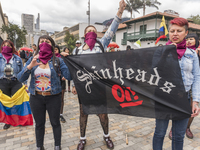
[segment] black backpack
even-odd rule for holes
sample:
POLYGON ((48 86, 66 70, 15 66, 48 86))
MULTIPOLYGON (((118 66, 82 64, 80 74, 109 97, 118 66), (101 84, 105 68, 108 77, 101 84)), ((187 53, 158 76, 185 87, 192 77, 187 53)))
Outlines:
POLYGON ((25 51, 23 49, 20 53, 20 57, 23 58, 25 58, 25 51))
MULTIPOLYGON (((98 46, 101 50, 103 54, 104 52, 104 48, 102 44, 99 40, 96 40, 96 43, 100 46, 98 46)), ((77 55, 79 51, 78 47, 77 49, 76 47, 75 54, 76 55, 77 55)))

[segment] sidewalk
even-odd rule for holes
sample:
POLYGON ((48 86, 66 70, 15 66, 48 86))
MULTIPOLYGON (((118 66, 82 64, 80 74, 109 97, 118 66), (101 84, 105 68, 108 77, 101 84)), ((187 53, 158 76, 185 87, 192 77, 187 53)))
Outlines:
MULTIPOLYGON (((111 114, 109 117, 110 122, 109 126, 110 132, 111 137, 115 145, 115 150, 152 150, 152 139, 154 131, 155 125, 155 119, 144 118, 122 115, 111 114), (129 143, 126 145, 125 135, 127 134, 129 143)), ((62 129, 62 150, 76 150, 77 145, 79 141, 79 106, 77 96, 71 93, 65 92, 65 97, 64 116, 66 120, 66 123, 61 123, 62 129)), ((0 150, 35 150, 36 146, 34 126, 20 127, 12 127, 7 130, 3 130, 3 125, 5 124, 0 123, 0 150)), ((107 150, 105 143, 103 141, 103 133, 98 117, 95 115, 90 115, 88 119, 88 124, 86 134, 87 138, 87 142, 85 150, 107 150)), ((192 140, 185 137, 184 146, 184 150, 200 150, 200 115, 194 119, 191 128, 195 137, 192 140)), ((46 150, 54 150, 54 143, 52 129, 47 114, 46 126, 46 130, 44 142, 44 146, 46 150)), ((164 150, 171 150, 171 140, 169 140, 167 133, 164 142, 164 150)), ((167 132, 168 133, 171 126, 171 121, 167 132)))

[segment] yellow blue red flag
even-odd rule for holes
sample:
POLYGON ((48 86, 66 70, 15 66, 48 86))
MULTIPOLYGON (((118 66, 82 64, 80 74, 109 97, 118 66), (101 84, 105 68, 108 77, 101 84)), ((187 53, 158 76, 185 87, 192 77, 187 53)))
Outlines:
POLYGON ((29 125, 33 125, 33 120, 29 102, 29 96, 26 91, 25 88, 25 86, 23 86, 11 97, 10 97, 6 95, 0 90, 0 122, 1 122, 12 125, 12 126, 16 126, 20 125, 24 126, 29 125))
POLYGON ((162 22, 161 22, 159 31, 157 41, 156 39, 155 46, 161 38, 162 39, 167 38, 167 36, 166 36, 168 33, 167 26, 166 28, 165 19, 163 15, 162 20, 162 22))

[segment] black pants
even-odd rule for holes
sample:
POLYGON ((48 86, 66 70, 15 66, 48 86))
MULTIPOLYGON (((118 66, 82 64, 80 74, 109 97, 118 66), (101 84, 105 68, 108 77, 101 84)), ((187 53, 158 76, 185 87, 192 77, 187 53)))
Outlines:
POLYGON ((68 87, 70 87, 70 81, 72 80, 68 80, 68 87))
POLYGON ((22 87, 22 83, 17 80, 2 79, 0 79, 0 88, 3 93, 8 96, 11 97, 22 87))
POLYGON ((46 113, 46 109, 49 115, 51 125, 52 125, 55 143, 55 146, 60 146, 61 144, 61 127, 59 118, 60 114, 61 102, 61 93, 57 95, 46 96, 38 95, 31 95, 30 98, 30 104, 34 119, 36 124, 35 127, 35 131, 36 137, 37 147, 41 147, 43 146, 45 130, 46 113))

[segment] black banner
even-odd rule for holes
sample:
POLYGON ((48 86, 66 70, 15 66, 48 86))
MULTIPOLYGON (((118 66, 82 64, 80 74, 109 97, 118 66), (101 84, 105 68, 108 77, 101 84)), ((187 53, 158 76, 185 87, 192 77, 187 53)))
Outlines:
POLYGON ((160 119, 180 119, 189 118, 192 112, 188 98, 188 95, 185 90, 181 75, 176 49, 176 47, 172 45, 163 46, 139 49, 135 50, 108 53, 94 54, 89 54, 69 56, 63 58, 70 70, 71 75, 75 84, 76 89, 78 93, 78 96, 83 106, 84 113, 89 114, 97 114, 106 113, 132 115, 142 117, 150 117, 160 119))

